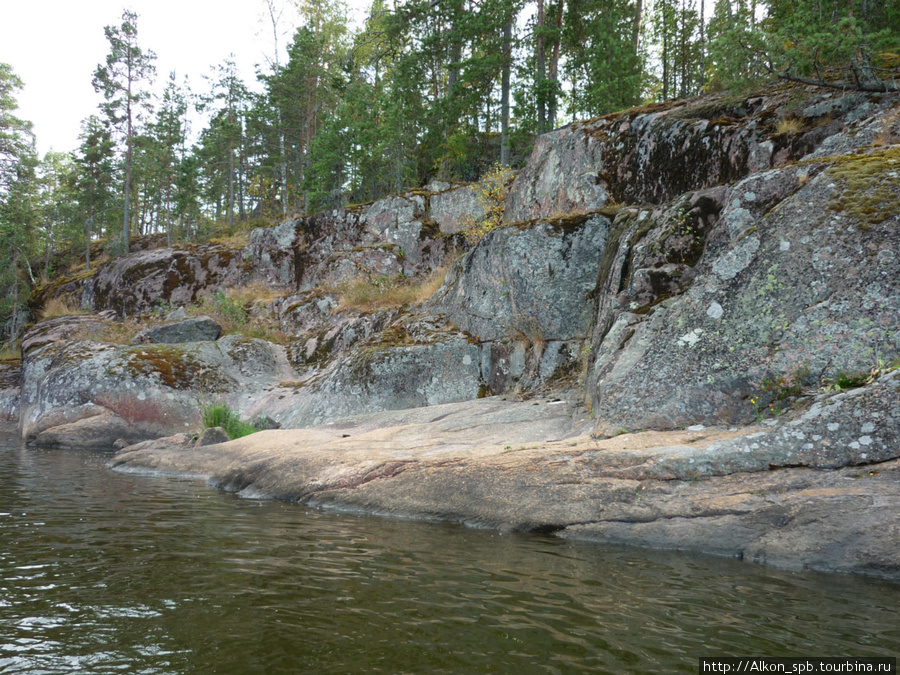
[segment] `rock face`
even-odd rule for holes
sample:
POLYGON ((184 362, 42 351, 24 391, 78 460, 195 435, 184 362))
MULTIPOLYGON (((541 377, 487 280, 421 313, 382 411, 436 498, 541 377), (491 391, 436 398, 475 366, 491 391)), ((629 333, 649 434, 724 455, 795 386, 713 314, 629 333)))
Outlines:
POLYGON ((118 316, 129 316, 145 313, 158 303, 187 304, 197 300, 201 293, 236 285, 250 276, 252 268, 241 252, 221 245, 187 245, 180 248, 166 248, 136 251, 104 263, 93 273, 81 273, 71 277, 63 277, 44 287, 37 297, 38 303, 57 296, 66 299, 73 305, 95 311, 114 310, 118 316))
POLYGON ((895 270, 900 238, 897 233, 899 196, 889 193, 874 215, 860 217, 852 205, 867 204, 875 184, 872 177, 860 178, 871 170, 888 173, 900 156, 895 149, 875 149, 867 155, 833 162, 811 162, 755 174, 722 192, 680 201, 673 207, 620 215, 615 225, 621 229, 618 257, 600 298, 593 342, 595 355, 586 387, 596 413, 608 428, 672 428, 690 424, 745 421, 803 388, 837 381, 841 374, 859 376, 900 357, 900 286, 895 270), (682 232, 695 239, 702 255, 695 260, 670 245, 682 232), (702 214, 714 214, 722 208, 712 228, 702 214))
POLYGON ((419 190, 379 200, 367 205, 326 212, 286 222, 274 228, 253 230, 247 252, 253 262, 254 274, 274 284, 304 291, 340 283, 360 276, 370 278, 395 275, 420 276, 444 264, 451 252, 464 246, 464 239, 458 235, 465 217, 480 214, 472 192, 466 185, 435 184, 424 190, 419 190))
POLYGON ((582 340, 588 335, 591 319, 590 304, 585 300, 594 287, 610 224, 608 219, 598 214, 579 218, 569 223, 541 222, 523 229, 507 228, 491 231, 476 248, 457 262, 431 304, 435 311, 443 313, 462 329, 483 341, 493 341, 521 336, 532 341, 582 340))
POLYGON ((280 326, 286 346, 229 336, 219 341, 123 346, 100 342, 106 322, 95 317, 57 319, 37 325, 23 342, 21 391, 3 390, 9 415, 17 409, 24 438, 40 444, 102 445, 196 429, 201 396, 219 395, 248 418, 266 415, 283 429, 236 442, 176 453, 162 442, 127 451, 121 464, 214 475, 223 485, 324 504, 646 545, 702 550, 784 565, 899 576, 900 536, 896 527, 900 341, 900 180, 900 95, 863 95, 781 86, 742 99, 721 94, 630 110, 563 128, 542 136, 511 187, 502 225, 471 246, 460 233, 464 223, 482 216, 469 186, 439 183, 364 205, 304 217, 253 232, 243 252, 215 246, 139 251, 105 264, 96 274, 59 280, 44 294, 76 297, 82 305, 130 316, 161 300, 187 304, 201 293, 254 279, 282 288, 283 295, 251 315, 280 326), (371 282, 421 280, 444 265, 450 268, 439 291, 425 302, 369 311, 350 310, 341 300, 343 284, 360 276, 371 282))

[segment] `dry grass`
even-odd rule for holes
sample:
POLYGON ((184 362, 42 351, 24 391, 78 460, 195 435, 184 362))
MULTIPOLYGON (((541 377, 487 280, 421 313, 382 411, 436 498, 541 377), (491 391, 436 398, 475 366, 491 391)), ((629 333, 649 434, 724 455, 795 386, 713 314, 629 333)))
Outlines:
POLYGON ((335 311, 348 311, 369 312, 397 308, 410 304, 418 304, 430 298, 441 287, 449 269, 449 264, 434 270, 424 279, 412 279, 400 276, 371 279, 359 277, 344 283, 333 290, 339 296, 339 305, 335 311))
POLYGON ((68 303, 65 299, 57 298, 50 298, 44 305, 40 312, 40 320, 46 320, 60 316, 89 314, 89 312, 78 307, 74 307, 68 303))
POLYGON ((249 245, 249 239, 250 231, 243 231, 232 234, 222 234, 211 237, 208 241, 208 243, 221 245, 235 249, 242 249, 249 245))
POLYGON ((883 130, 875 135, 871 143, 871 147, 883 147, 891 145, 893 141, 893 137, 890 130, 883 130))
POLYGON ((795 135, 801 132, 803 128, 803 121, 797 118, 790 117, 792 118, 782 118, 777 121, 775 128, 775 135, 795 135))
POLYGON ((226 295, 245 304, 267 305, 285 294, 282 290, 265 283, 257 281, 232 288, 226 291, 226 295))
POLYGON ((84 339, 115 344, 130 345, 132 338, 142 330, 148 327, 147 323, 134 320, 119 322, 102 321, 102 328, 98 328, 96 324, 79 327, 71 336, 78 339, 84 339))

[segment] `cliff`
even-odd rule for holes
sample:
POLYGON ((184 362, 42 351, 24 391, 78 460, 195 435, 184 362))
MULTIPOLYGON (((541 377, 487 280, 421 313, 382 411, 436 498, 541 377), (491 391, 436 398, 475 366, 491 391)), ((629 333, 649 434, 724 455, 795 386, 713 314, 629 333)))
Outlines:
POLYGON ((900 359, 900 234, 900 98, 779 86, 745 98, 721 94, 641 108, 571 125, 542 136, 510 187, 501 226, 471 246, 461 233, 465 219, 483 217, 470 186, 439 184, 361 206, 304 217, 253 232, 247 246, 211 245, 140 251, 106 263, 93 273, 56 280, 41 298, 64 297, 94 311, 94 315, 36 324, 24 340, 19 398, 7 373, 2 399, 28 443, 97 446, 147 441, 120 454, 119 466, 211 475, 223 485, 323 505, 431 517, 644 545, 694 549, 789 565, 900 576, 897 470, 900 400, 894 371, 900 359), (117 325, 160 304, 185 305, 249 281, 273 289, 271 298, 247 305, 254 322, 278 326, 279 341, 234 335, 169 344, 148 336, 132 346, 107 341, 117 325), (200 402, 221 398, 250 417, 266 414, 283 427, 221 445, 193 448, 183 435, 162 443, 153 439, 199 428, 200 402), (412 286, 449 265, 441 287, 428 299, 369 311, 340 303, 354 277, 377 285, 412 286))

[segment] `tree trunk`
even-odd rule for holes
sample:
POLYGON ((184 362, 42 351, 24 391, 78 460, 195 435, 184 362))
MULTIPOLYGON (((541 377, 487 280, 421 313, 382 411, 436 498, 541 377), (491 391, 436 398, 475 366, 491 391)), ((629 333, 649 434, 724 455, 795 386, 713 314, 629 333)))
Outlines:
POLYGON ((557 110, 558 100, 557 102, 558 67, 560 52, 562 22, 563 16, 563 0, 559 0, 555 22, 556 31, 554 37, 549 67, 549 78, 552 91, 550 94, 548 104, 548 129, 556 128, 557 110))
POLYGON ((129 75, 126 107, 127 111, 126 154, 126 170, 124 191, 123 222, 122 239, 123 253, 129 252, 130 240, 130 214, 129 210, 130 206, 131 181, 132 175, 132 133, 131 86, 131 80, 129 75))
POLYGON ((633 30, 633 35, 632 37, 635 54, 639 54, 640 44, 640 35, 642 27, 643 11, 643 0, 636 0, 633 30))
POLYGON ((538 87, 537 98, 538 133, 543 133, 547 128, 545 90, 546 68, 545 43, 544 29, 545 27, 545 11, 544 0, 537 0, 537 20, 535 29, 537 33, 536 58, 537 83, 538 87))
POLYGON ((445 97, 452 97, 458 83, 459 73, 459 63, 462 57, 462 44, 458 37, 459 25, 463 18, 464 7, 461 0, 457 0, 454 4, 450 39, 451 39, 449 58, 450 60, 448 76, 448 85, 445 97))
POLYGON ((669 56, 668 49, 668 28, 666 20, 665 5, 663 8, 663 43, 662 54, 663 76, 663 101, 668 100, 669 56))
POLYGON ((503 26, 503 42, 504 58, 501 77, 501 145, 500 162, 502 166, 506 167, 510 166, 509 125, 509 116, 510 108, 509 104, 510 94, 511 49, 512 27, 512 19, 503 26))

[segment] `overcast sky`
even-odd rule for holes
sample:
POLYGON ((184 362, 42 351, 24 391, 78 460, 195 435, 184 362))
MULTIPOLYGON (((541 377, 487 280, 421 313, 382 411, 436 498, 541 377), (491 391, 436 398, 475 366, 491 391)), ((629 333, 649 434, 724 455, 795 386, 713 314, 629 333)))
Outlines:
MULTIPOLYGON (((179 83, 187 75, 193 91, 203 91, 207 86, 202 76, 233 54, 246 82, 251 85, 255 81, 254 64, 266 64, 273 54, 272 26, 263 0, 86 0, 4 0, 0 16, 0 62, 9 63, 25 85, 18 95, 18 116, 33 123, 40 155, 51 149, 65 152, 77 148, 81 121, 96 111, 102 95, 94 92, 91 81, 94 70, 106 57, 110 48, 102 29, 107 25, 120 25, 123 8, 128 8, 138 13, 139 45, 156 53, 157 89, 161 91, 170 71, 176 70, 179 83)), ((283 54, 297 23, 291 9, 285 11, 279 45, 283 54)), ((368 0, 357 0, 353 5, 366 6, 368 0)))

